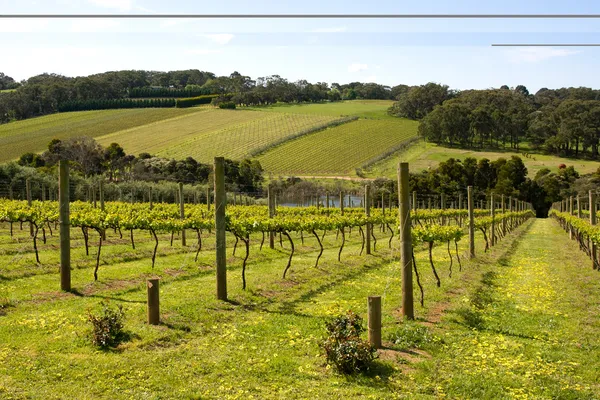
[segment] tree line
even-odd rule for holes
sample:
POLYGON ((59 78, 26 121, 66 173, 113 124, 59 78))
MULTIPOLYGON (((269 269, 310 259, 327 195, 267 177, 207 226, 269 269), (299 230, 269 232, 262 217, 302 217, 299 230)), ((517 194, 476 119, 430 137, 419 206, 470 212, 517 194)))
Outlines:
POLYGON ((420 120, 419 131, 420 135, 429 141, 444 145, 471 148, 509 148, 518 149, 520 143, 526 142, 535 149, 566 156, 579 156, 583 154, 597 159, 600 140, 600 91, 585 87, 553 89, 543 88, 531 95, 525 86, 520 85, 512 89, 506 86, 496 89, 458 91, 449 89, 447 85, 430 83, 421 86, 409 88, 398 95, 397 100, 389 110, 390 115, 420 120))
MULTIPOLYGON (((48 176, 56 177, 58 160, 70 160, 72 176, 79 176, 82 180, 104 178, 108 181, 117 183, 141 181, 158 183, 163 181, 182 182, 189 184, 209 184, 212 177, 212 166, 199 162, 192 157, 188 157, 182 160, 169 159, 152 155, 148 153, 142 153, 137 156, 127 154, 119 144, 113 143, 105 148, 90 137, 77 137, 64 140, 53 139, 43 153, 24 153, 18 161, 0 165, 0 186, 24 184, 26 178, 42 181, 48 176)), ((244 159, 239 161, 235 160, 225 160, 225 182, 229 190, 256 196, 262 193, 263 169, 258 160, 244 159)))
POLYGON ((313 83, 303 80, 292 82, 277 75, 261 77, 254 80, 235 71, 228 76, 217 76, 213 73, 195 70, 165 72, 149 71, 116 71, 75 78, 54 74, 41 74, 18 83, 12 78, 0 73, 0 88, 13 88, 17 90, 0 93, 0 123, 8 122, 63 111, 150 106, 164 107, 169 106, 174 98, 183 97, 198 97, 206 95, 227 95, 227 102, 231 101, 238 105, 266 105, 278 102, 312 102, 363 99, 393 99, 400 89, 372 83, 354 82, 342 85, 335 83, 331 85, 321 82, 313 83), (152 98, 138 104, 140 98, 152 98))

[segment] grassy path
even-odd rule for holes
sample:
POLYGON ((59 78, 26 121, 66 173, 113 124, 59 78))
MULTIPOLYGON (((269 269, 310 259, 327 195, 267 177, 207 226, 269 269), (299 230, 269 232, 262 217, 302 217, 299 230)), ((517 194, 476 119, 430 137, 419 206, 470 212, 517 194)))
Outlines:
POLYGON ((598 340, 600 329, 600 275, 590 267, 590 262, 553 219, 538 219, 531 224, 527 233, 494 265, 480 266, 482 279, 463 296, 455 299, 436 330, 437 341, 429 348, 432 358, 414 366, 407 389, 434 397, 499 399, 506 398, 599 399, 600 394, 600 347, 598 340))

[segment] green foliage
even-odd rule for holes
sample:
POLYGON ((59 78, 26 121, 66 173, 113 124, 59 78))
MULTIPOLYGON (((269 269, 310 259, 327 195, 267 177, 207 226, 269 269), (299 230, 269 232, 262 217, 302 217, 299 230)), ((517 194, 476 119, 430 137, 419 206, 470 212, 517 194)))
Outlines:
POLYGON ((193 88, 187 87, 183 89, 160 87, 148 87, 132 88, 128 93, 129 98, 158 98, 162 97, 173 98, 188 98, 193 97, 214 94, 208 89, 197 86, 193 88))
POLYGON ((229 101, 227 102, 223 102, 218 105, 219 108, 222 109, 236 109, 236 104, 233 102, 229 101))
POLYGON ((328 364, 334 366, 338 372, 345 374, 351 374, 368 371, 376 357, 376 350, 366 341, 360 338, 360 334, 365 331, 362 325, 362 318, 350 310, 344 315, 339 315, 332 320, 326 323, 326 327, 328 336, 322 344, 328 364))
POLYGON ((399 95, 398 100, 389 110, 390 115, 412 119, 422 119, 433 110, 435 106, 442 104, 446 100, 452 98, 454 94, 450 91, 448 85, 441 85, 431 82, 425 85, 414 87, 407 91, 399 95))
POLYGON ((204 95, 200 96, 188 98, 184 98, 176 99, 175 103, 175 107, 179 108, 183 108, 192 107, 197 105, 210 104, 214 98, 218 98, 218 95, 204 95))
POLYGON ((426 327, 413 323, 405 322, 394 332, 390 336, 390 341, 399 348, 404 350, 415 349, 422 349, 438 340, 426 327))
POLYGON ((120 304, 116 309, 110 309, 108 302, 101 302, 102 310, 101 314, 97 315, 88 310, 88 320, 92 326, 91 338, 94 345, 100 348, 105 349, 115 347, 126 338, 125 332, 123 330, 124 324, 123 326, 124 313, 120 304))
POLYGON ((172 99, 102 99, 80 100, 71 100, 60 104, 58 108, 58 112, 85 111, 96 110, 119 109, 144 108, 171 108, 176 106, 176 100, 172 99))

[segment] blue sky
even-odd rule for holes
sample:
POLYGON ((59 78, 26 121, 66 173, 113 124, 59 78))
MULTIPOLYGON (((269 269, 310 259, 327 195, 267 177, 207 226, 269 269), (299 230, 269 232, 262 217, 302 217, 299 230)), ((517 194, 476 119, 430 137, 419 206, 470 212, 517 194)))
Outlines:
MULTIPOLYGON (((572 20, 508 20, 504 19, 466 20, 344 20, 340 19, 300 20, 170 20, 166 19, 148 20, 14 20, 0 19, 0 71, 20 80, 46 71, 73 76, 123 69, 168 70, 195 68, 223 75, 236 71, 254 77, 278 74, 288 79, 345 83, 353 81, 370 81, 388 85, 440 82, 457 89, 526 85, 533 93, 542 87, 584 86, 599 88, 600 48, 580 47, 528 47, 512 48, 492 47, 491 43, 600 43, 600 19, 572 20)), ((472 0, 372 1, 264 1, 67 0, 0 0, 1 14, 38 13, 182 13, 359 13, 444 14, 477 13, 518 14, 529 13, 600 14, 600 1, 476 1, 472 0)))

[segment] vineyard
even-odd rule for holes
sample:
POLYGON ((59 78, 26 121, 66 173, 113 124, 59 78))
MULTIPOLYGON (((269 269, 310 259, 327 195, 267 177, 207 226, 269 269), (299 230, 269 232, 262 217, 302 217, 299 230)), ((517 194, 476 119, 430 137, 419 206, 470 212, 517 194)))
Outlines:
POLYGON ((46 150, 49 142, 54 138, 63 139, 80 136, 88 136, 96 138, 112 133, 150 124, 169 119, 187 115, 198 111, 189 109, 130 109, 124 110, 88 111, 56 114, 0 125, 0 145, 2 149, 0 156, 0 162, 4 162, 19 158, 23 154, 27 152, 40 152, 46 150))
POLYGON ((416 122, 407 120, 376 120, 362 119, 344 125, 302 137, 279 146, 259 157, 260 162, 266 170, 279 173, 312 174, 336 174, 345 175, 355 169, 375 161, 383 154, 396 150, 406 142, 416 137, 416 122))
MULTIPOLYGON (((502 258, 530 234, 532 211, 522 202, 496 195, 473 203, 470 191, 457 198, 434 198, 411 193, 409 203, 396 204, 391 198, 372 199, 366 187, 359 207, 350 207, 350 202, 317 201, 315 206, 283 207, 270 192, 267 205, 228 205, 222 210, 219 197, 204 205, 180 196, 179 203, 70 202, 68 225, 71 261, 70 292, 59 292, 61 263, 59 234, 65 222, 59 215, 65 210, 55 201, 0 200, 0 370, 0 393, 5 397, 25 397, 34 392, 44 397, 72 396, 141 398, 157 390, 173 392, 167 398, 195 397, 221 398, 329 396, 332 391, 345 398, 368 396, 376 398, 402 397, 400 393, 427 393, 474 398, 479 381, 456 369, 460 366, 487 376, 487 393, 493 397, 505 389, 518 394, 518 385, 538 394, 539 379, 547 379, 552 394, 571 390, 587 399, 593 391, 589 378, 567 379, 594 359, 558 370, 552 361, 530 361, 528 352, 518 364, 494 364, 495 370, 510 375, 524 368, 552 375, 513 378, 516 386, 508 387, 480 368, 503 359, 481 361, 476 344, 499 343, 510 348, 530 339, 500 335, 491 340, 479 326, 493 322, 479 314, 497 315, 488 307, 487 286, 478 286, 479 279, 502 288, 501 269, 502 258), (365 310, 367 296, 382 294, 382 330, 385 345, 373 374, 342 381, 324 365, 319 349, 323 321, 348 309, 365 310), (123 306, 128 339, 112 352, 97 351, 89 344, 86 311, 98 309, 100 302, 123 306), (399 323, 404 269, 400 268, 403 228, 399 214, 410 209, 410 254, 416 322, 399 323), (224 222, 227 302, 215 299, 215 252, 219 261, 219 209, 224 222), (160 277, 160 326, 146 324, 146 280, 160 277), (461 379, 424 381, 410 369, 432 368, 433 360, 450 376, 460 373, 461 379), (436 320, 440 305, 456 297, 456 313, 447 322, 436 320), (443 339, 434 331, 420 326, 421 319, 449 329, 443 339), (420 358, 425 348, 435 359, 420 358), (418 353, 405 353, 406 345, 418 353), (86 383, 94 375, 95 386, 86 383), (564 388, 569 381, 575 389, 564 388), (418 380, 405 380, 405 374, 418 380)), ((600 236, 568 219, 570 225, 595 242, 600 236)), ((519 327, 527 328, 530 320, 521 320, 519 327)), ((554 210, 556 218, 571 218, 554 210)))

